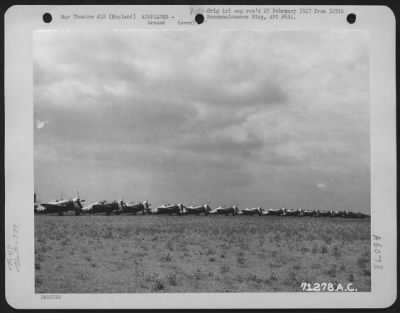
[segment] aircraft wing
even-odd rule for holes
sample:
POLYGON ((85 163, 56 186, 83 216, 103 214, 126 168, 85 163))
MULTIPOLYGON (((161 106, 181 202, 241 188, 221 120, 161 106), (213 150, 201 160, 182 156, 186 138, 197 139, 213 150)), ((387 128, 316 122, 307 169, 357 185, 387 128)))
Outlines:
POLYGON ((55 201, 50 201, 46 203, 41 203, 41 205, 58 206, 64 206, 69 205, 67 204, 71 201, 67 200, 53 200, 55 201))

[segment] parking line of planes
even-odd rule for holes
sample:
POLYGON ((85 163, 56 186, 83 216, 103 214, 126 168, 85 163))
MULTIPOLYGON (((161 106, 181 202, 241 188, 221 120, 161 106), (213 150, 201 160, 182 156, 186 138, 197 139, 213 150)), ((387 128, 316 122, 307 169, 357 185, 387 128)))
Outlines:
POLYGON ((86 201, 77 197, 66 200, 57 200, 41 203, 36 203, 36 193, 35 196, 34 212, 37 214, 54 214, 63 215, 71 211, 75 212, 75 215, 88 214, 94 214, 117 215, 126 213, 135 215, 140 214, 149 214, 188 215, 230 215, 234 216, 239 215, 279 216, 294 216, 325 217, 362 218, 370 217, 370 215, 359 212, 352 212, 348 210, 337 211, 335 210, 303 209, 289 209, 285 208, 271 209, 264 209, 259 207, 239 209, 236 205, 223 207, 218 207, 213 209, 207 204, 195 206, 186 206, 182 203, 174 204, 164 204, 156 208, 151 208, 151 204, 147 201, 140 202, 108 201, 104 200, 93 203, 85 207, 81 204, 86 201))

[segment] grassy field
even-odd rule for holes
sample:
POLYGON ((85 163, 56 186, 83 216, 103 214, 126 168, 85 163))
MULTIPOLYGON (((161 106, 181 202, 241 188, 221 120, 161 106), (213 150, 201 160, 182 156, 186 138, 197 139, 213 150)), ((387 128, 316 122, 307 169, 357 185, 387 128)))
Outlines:
POLYGON ((370 219, 314 218, 302 217, 197 216, 35 216, 35 289, 37 293, 105 293, 184 292, 240 292, 301 291, 300 282, 328 282, 346 284, 350 282, 360 291, 369 291, 371 282, 370 261, 370 219))

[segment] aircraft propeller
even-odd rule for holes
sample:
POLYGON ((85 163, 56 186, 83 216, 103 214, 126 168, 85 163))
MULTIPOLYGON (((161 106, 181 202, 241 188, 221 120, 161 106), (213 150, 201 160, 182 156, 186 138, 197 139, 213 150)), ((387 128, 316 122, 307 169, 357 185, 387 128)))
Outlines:
POLYGON ((78 195, 77 200, 77 201, 82 202, 80 203, 87 201, 83 199, 80 199, 80 195, 78 190, 77 192, 77 197, 78 195))

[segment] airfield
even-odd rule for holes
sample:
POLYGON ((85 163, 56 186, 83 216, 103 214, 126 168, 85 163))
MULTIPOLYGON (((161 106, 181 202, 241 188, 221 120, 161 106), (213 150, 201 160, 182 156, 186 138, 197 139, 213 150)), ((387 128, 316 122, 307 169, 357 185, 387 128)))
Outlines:
POLYGON ((301 282, 316 283, 328 282, 346 284, 350 282, 360 291, 369 291, 371 283, 370 258, 370 219, 315 218, 310 217, 248 216, 183 216, 115 215, 77 216, 35 215, 35 293, 138 293, 161 292, 246 292, 301 291, 301 282))

